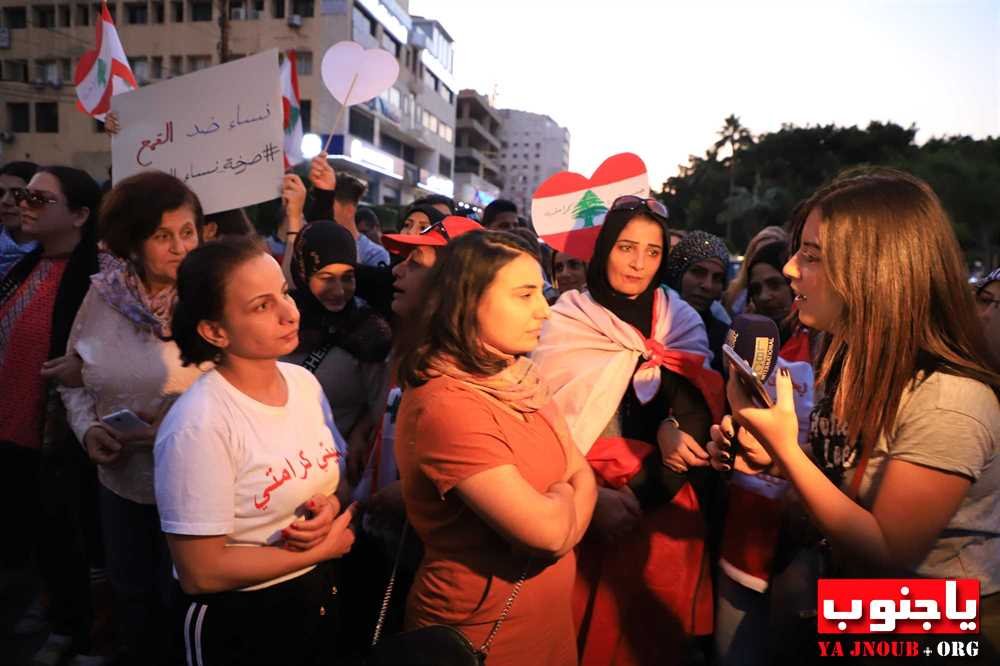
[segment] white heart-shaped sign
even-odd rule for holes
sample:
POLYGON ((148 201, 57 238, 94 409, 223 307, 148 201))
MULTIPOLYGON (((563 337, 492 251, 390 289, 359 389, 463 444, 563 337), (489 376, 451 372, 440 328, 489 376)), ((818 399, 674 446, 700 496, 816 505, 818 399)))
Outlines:
POLYGON ((379 95, 393 85, 399 74, 399 63, 393 55, 379 48, 366 49, 354 41, 342 41, 330 47, 324 55, 321 65, 322 80, 335 99, 346 107, 351 105, 365 102, 379 95))

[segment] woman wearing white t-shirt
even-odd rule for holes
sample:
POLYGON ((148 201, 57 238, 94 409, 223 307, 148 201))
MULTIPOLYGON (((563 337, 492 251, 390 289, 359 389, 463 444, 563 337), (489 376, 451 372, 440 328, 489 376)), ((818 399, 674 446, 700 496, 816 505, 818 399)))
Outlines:
POLYGON ((343 469, 345 446, 319 383, 306 369, 276 361, 296 348, 299 317, 281 270, 259 242, 241 237, 208 244, 192 252, 180 267, 172 333, 185 363, 215 362, 215 369, 198 380, 174 405, 158 430, 154 454, 157 503, 180 585, 188 597, 180 610, 188 665, 294 663, 328 662, 329 640, 322 639, 336 590, 323 563, 346 553, 353 542, 352 507, 340 514, 336 492, 343 469))

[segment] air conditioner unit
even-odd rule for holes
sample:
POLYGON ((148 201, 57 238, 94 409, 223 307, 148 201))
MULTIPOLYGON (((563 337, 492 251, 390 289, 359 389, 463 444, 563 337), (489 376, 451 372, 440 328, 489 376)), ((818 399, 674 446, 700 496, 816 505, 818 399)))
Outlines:
POLYGON ((5 130, 0 132, 0 142, 9 144, 13 142, 15 138, 15 134, 11 131, 5 130))
POLYGON ((303 22, 301 14, 290 14, 287 22, 290 27, 296 28, 300 28, 303 22))
POLYGON ((230 9, 230 20, 245 20, 246 16, 246 12, 245 8, 241 7, 235 7, 230 9))

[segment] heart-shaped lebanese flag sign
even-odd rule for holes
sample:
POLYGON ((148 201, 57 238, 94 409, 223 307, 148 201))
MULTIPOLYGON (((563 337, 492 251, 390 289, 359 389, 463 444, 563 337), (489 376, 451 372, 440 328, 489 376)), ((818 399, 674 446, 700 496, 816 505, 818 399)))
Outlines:
POLYGON ((595 243, 606 213, 614 200, 623 195, 649 196, 650 191, 646 166, 640 157, 632 153, 620 153, 606 159, 589 178, 573 172, 560 172, 545 180, 532 195, 532 221, 540 236, 549 246, 588 262, 594 251, 595 243))
POLYGON ((394 84, 399 74, 399 63, 393 55, 380 48, 366 49, 356 42, 350 41, 342 41, 330 47, 324 55, 321 65, 322 80, 333 96, 345 107, 365 102, 379 95, 394 84))

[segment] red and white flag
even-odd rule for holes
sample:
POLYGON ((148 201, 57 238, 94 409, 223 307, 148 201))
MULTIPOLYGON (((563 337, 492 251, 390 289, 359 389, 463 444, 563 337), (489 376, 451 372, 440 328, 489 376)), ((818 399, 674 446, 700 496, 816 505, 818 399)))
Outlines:
POLYGON ((74 79, 78 101, 78 108, 89 115, 103 121, 106 112, 110 110, 110 99, 114 95, 136 89, 138 85, 132 72, 106 3, 101 1, 102 15, 96 26, 96 48, 82 54, 76 69, 74 79))
POLYGON ((303 161, 301 146, 303 137, 303 125, 301 115, 301 104, 298 84, 296 55, 294 50, 290 50, 285 53, 285 58, 280 71, 280 77, 282 93, 282 102, 284 114, 283 134, 283 145, 285 168, 287 169, 303 161))

